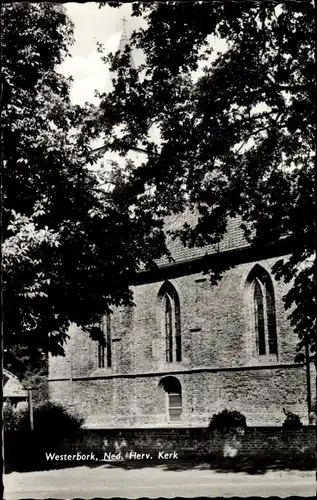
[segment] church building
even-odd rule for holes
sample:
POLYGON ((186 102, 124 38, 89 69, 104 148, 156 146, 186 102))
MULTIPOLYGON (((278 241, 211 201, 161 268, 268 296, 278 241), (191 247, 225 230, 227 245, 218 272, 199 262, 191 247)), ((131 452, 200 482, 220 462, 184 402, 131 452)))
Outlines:
MULTIPOLYGON (((272 267, 276 260, 287 254, 287 243, 282 242, 269 250, 255 252, 246 242, 238 220, 231 220, 224 238, 219 245, 200 248, 186 248, 178 241, 171 240, 169 246, 174 262, 162 259, 156 272, 140 271, 137 283, 132 285, 135 306, 115 309, 112 314, 104 317, 103 326, 106 345, 99 345, 77 327, 72 326, 64 357, 50 358, 49 379, 50 398, 85 417, 85 426, 89 428, 198 427, 207 426, 212 415, 224 409, 237 410, 245 414, 249 426, 270 426, 281 425, 285 418, 284 410, 298 414, 304 424, 308 424, 310 412, 315 400, 313 366, 294 362, 298 338, 292 329, 282 301, 287 289, 283 282, 273 280, 272 267), (203 273, 207 259, 214 267, 220 257, 231 265, 216 285, 210 284, 209 276, 203 273)), ((167 227, 174 230, 185 222, 193 224, 196 215, 186 211, 183 215, 167 218, 167 227)))
MULTIPOLYGON (((297 336, 292 329, 283 301, 288 287, 281 281, 275 281, 271 268, 277 260, 291 253, 286 240, 266 249, 253 249, 246 241, 238 219, 231 219, 224 238, 218 245, 199 248, 187 248, 178 240, 169 240, 168 245, 174 262, 162 259, 156 271, 140 271, 135 283, 131 283, 135 306, 118 308, 104 318, 102 327, 106 343, 99 344, 75 326, 70 329, 64 357, 51 357, 49 361, 49 385, 50 399, 85 417, 86 428, 125 428, 206 427, 213 414, 225 409, 239 411, 245 414, 248 426, 270 426, 281 425, 285 418, 284 410, 299 414, 303 424, 308 424, 310 414, 315 402, 313 365, 295 363, 297 336), (204 273, 206 265, 217 268, 219 260, 226 263, 226 270, 217 284, 211 284, 208 275, 204 273)), ((195 224, 197 215, 186 210, 183 214, 167 217, 166 228, 171 230, 180 229, 184 223, 195 224)), ((124 32, 120 47, 122 51, 127 40, 124 32)))

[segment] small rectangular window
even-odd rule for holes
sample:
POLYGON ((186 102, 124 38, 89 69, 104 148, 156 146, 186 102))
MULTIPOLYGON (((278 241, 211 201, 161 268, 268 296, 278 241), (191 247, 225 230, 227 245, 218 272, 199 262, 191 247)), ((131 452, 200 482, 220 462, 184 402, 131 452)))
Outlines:
POLYGON ((180 417, 182 412, 182 409, 180 408, 173 408, 175 409, 170 408, 169 413, 170 421, 180 421, 180 417))
POLYGON ((176 394, 170 393, 172 394, 169 394, 170 407, 173 408, 177 408, 181 407, 181 396, 180 394, 176 394))
POLYGON ((169 417, 170 421, 180 421, 180 419, 182 411, 182 398, 180 394, 171 393, 168 395, 169 401, 169 417))

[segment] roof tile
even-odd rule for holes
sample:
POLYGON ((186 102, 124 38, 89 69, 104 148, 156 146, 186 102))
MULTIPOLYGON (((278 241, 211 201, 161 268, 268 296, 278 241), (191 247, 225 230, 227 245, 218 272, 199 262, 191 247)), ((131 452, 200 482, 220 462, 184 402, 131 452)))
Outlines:
MULTIPOLYGON (((201 247, 192 247, 184 246, 179 237, 174 239, 169 232, 174 231, 183 227, 185 223, 189 224, 192 228, 196 226, 198 219, 198 214, 188 210, 183 213, 175 215, 168 216, 165 221, 165 230, 167 233, 167 245, 172 257, 176 262, 194 258, 204 257, 203 256, 225 251, 232 250, 249 246, 249 244, 245 238, 243 229, 241 227, 241 218, 239 217, 229 219, 227 225, 227 230, 219 244, 208 245, 201 247)), ((163 257, 158 262, 158 266, 170 263, 167 257, 163 257)))

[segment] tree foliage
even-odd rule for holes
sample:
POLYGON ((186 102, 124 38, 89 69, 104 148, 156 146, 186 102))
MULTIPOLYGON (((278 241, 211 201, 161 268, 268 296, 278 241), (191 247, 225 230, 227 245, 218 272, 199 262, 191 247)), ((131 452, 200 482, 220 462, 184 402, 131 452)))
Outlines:
POLYGON ((141 49, 145 55, 145 62, 137 69, 129 68, 128 47, 125 54, 109 54, 105 56, 115 74, 113 92, 104 95, 99 115, 94 122, 95 132, 105 133, 107 147, 125 154, 127 148, 141 145, 147 152, 147 161, 131 170, 126 183, 125 197, 145 207, 150 206, 161 217, 168 213, 178 213, 186 208, 197 210, 199 215, 196 227, 184 226, 177 234, 186 245, 203 245, 219 241, 225 233, 228 217, 239 217, 247 238, 256 247, 264 247, 284 238, 288 239, 290 257, 279 259, 273 269, 276 277, 290 284, 290 290, 284 298, 292 324, 299 337, 297 361, 303 361, 306 341, 310 346, 310 355, 315 356, 316 305, 315 294, 316 270, 314 266, 315 204, 314 164, 315 152, 315 25, 313 4, 309 1, 280 3, 266 2, 213 2, 137 3, 133 4, 133 16, 143 16, 147 25, 132 34, 130 49, 141 49), (216 53, 213 44, 214 36, 227 44, 227 50, 216 53), (154 141, 149 131, 154 124, 160 131, 160 143, 154 141), (121 133, 120 140, 114 132, 119 125, 121 133))
POLYGON ((290 282, 290 291, 285 298, 285 306, 290 309, 292 323, 299 336, 299 351, 308 339, 314 356, 315 309, 313 253, 314 249, 314 186, 313 179, 315 102, 314 85, 314 18, 312 5, 306 1, 277 4, 272 2, 139 3, 132 4, 134 15, 144 17, 148 25, 133 34, 131 44, 145 53, 145 63, 135 70, 129 67, 129 52, 107 56, 113 71, 114 91, 103 97, 100 108, 73 106, 69 97, 70 81, 57 71, 73 40, 73 27, 61 5, 46 3, 15 3, 2 5, 2 59, 1 92, 3 182, 2 258, 5 365, 16 373, 33 360, 42 363, 44 353, 62 354, 69 324, 75 322, 98 337, 100 317, 113 306, 132 302, 129 285, 139 267, 154 267, 156 259, 166 252, 163 224, 164 216, 188 208, 197 210, 199 215, 197 226, 182 228, 177 235, 186 245, 202 245, 219 241, 224 233, 228 217, 241 216, 247 236, 254 245, 265 246, 287 236, 291 256, 277 263, 274 270, 277 278, 290 282), (96 174, 87 164, 93 164, 99 153, 91 154, 90 140, 100 135, 105 138, 105 147, 124 156, 131 147, 140 146, 147 152, 147 158, 139 168, 128 161, 124 172, 114 168, 110 179, 96 174), (227 41, 228 49, 224 54, 215 54, 209 41, 213 35, 227 41), (160 143, 154 141, 149 131, 154 124, 160 132, 160 143), (113 187, 111 201, 103 186, 110 180, 113 187))
MULTIPOLYGON (((43 436, 48 435, 60 439, 64 436, 68 436, 78 433, 84 420, 80 415, 70 413, 68 410, 61 405, 45 401, 38 404, 34 405, 34 429, 43 436)), ((17 418, 18 428, 13 430, 26 431, 30 430, 30 420, 28 407, 17 412, 17 418)))
POLYGON ((212 431, 217 431, 225 434, 226 433, 234 431, 238 428, 246 428, 247 426, 246 421, 246 417, 238 411, 225 409, 218 413, 214 414, 210 420, 208 428, 212 431))
POLYGON ((71 80, 64 78, 56 68, 68 53, 73 40, 73 27, 62 5, 47 3, 13 3, 2 5, 2 106, 3 214, 2 219, 3 241, 2 251, 5 365, 17 374, 34 362, 41 364, 44 353, 62 354, 69 324, 75 322, 88 330, 100 322, 102 316, 113 304, 130 303, 132 298, 129 288, 131 277, 140 264, 151 265, 164 247, 164 240, 159 221, 153 221, 150 210, 141 211, 117 200, 122 184, 118 171, 112 174, 116 181, 111 204, 97 174, 86 166, 91 134, 78 134, 79 129, 91 121, 94 110, 88 105, 82 108, 71 104, 69 93, 71 80))

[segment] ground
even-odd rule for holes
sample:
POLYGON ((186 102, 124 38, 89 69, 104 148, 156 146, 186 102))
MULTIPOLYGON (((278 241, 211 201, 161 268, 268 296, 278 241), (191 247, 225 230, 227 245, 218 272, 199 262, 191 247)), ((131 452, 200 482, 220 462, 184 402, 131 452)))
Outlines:
POLYGON ((153 498, 163 497, 172 498, 178 496, 191 498, 204 496, 211 497, 239 497, 260 496, 264 497, 277 496, 282 498, 290 496, 315 497, 316 492, 315 471, 281 470, 268 470, 263 473, 252 474, 245 472, 220 472, 213 470, 207 465, 202 464, 191 469, 179 467, 171 468, 164 465, 153 467, 131 468, 110 464, 104 464, 97 467, 84 466, 57 470, 26 472, 13 472, 4 476, 4 499, 9 500, 15 500, 23 498, 32 498, 36 499, 55 498, 63 499, 74 498, 90 499, 96 497, 109 498, 113 497, 136 498, 144 497, 153 498))

